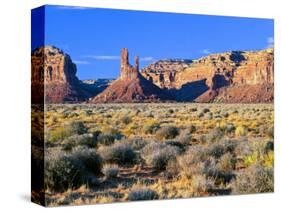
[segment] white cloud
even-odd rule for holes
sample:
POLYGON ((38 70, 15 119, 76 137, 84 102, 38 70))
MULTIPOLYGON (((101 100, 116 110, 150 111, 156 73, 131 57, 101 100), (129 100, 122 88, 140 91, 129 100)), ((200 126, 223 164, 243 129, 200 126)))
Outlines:
POLYGON ((78 6, 57 6, 56 9, 65 10, 82 10, 89 9, 93 9, 93 8, 78 6))
POLYGON ((87 56, 83 56, 85 57, 94 59, 99 60, 119 60, 120 58, 120 56, 110 55, 85 55, 87 56))
MULTIPOLYGON (((121 57, 118 55, 86 55, 82 57, 86 58, 90 58, 96 60, 120 60, 121 57)), ((156 60, 152 57, 148 56, 149 57, 140 57, 139 60, 145 62, 153 61, 156 60)))
POLYGON ((206 54, 211 54, 211 51, 208 49, 204 49, 200 51, 201 53, 206 54))
POLYGON ((141 56, 140 61, 153 61, 155 59, 152 57, 142 57, 141 56))
POLYGON ((274 46, 274 38, 272 37, 268 37, 267 40, 267 48, 273 48, 274 46))
POLYGON ((73 61, 75 64, 86 65, 91 63, 87 61, 76 60, 73 61))

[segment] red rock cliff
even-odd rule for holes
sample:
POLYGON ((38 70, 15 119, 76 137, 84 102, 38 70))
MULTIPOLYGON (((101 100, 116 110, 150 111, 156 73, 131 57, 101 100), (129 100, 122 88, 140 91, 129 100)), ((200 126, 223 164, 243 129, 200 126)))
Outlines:
POLYGON ((85 100, 85 93, 80 87, 80 83, 76 75, 76 65, 72 61, 69 55, 66 54, 57 48, 52 46, 46 46, 34 50, 31 57, 32 67, 31 77, 32 83, 32 102, 35 103, 41 102, 45 99, 45 103, 52 103, 75 102, 85 100))

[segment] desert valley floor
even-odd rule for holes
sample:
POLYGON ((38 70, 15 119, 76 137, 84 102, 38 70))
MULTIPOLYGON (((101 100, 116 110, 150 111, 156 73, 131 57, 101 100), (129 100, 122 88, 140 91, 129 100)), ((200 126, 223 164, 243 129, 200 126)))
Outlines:
MULTIPOLYGON (((274 108, 272 104, 216 104, 170 103, 150 103, 148 104, 54 104, 46 105, 45 122, 46 129, 45 146, 45 182, 46 204, 50 206, 58 205, 118 202, 123 201, 180 198, 250 193, 273 192, 273 133, 274 108)), ((40 119, 33 110, 33 119, 40 119)))

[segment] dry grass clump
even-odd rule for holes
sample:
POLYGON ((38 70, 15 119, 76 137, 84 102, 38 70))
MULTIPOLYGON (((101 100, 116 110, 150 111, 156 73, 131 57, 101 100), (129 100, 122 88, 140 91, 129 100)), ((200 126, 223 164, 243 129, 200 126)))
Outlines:
POLYGON ((159 195, 153 190, 146 188, 138 188, 140 189, 135 189, 131 191, 128 195, 128 200, 131 201, 150 200, 158 199, 159 195))

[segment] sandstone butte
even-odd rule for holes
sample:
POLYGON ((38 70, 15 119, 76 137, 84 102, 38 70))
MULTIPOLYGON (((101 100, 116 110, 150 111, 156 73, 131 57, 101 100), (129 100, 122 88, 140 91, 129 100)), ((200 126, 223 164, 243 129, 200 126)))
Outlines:
POLYGON ((139 71, 139 60, 136 56, 134 66, 129 64, 129 54, 126 48, 121 50, 121 58, 120 77, 112 82, 108 81, 108 87, 104 84, 97 89, 92 85, 88 86, 87 83, 83 83, 77 78, 76 74, 77 68, 69 56, 57 48, 52 46, 45 46, 34 50, 31 55, 32 69, 32 103, 68 103, 86 102, 91 103, 111 103, 134 102, 153 102, 168 101, 191 102, 211 102, 234 103, 264 103, 273 102, 274 98, 274 53, 273 49, 269 49, 257 51, 236 51, 214 54, 209 55, 196 60, 176 60, 172 59, 164 60, 160 60, 151 64, 139 71))
POLYGON ((76 66, 72 61, 69 55, 65 54, 64 52, 57 48, 52 46, 47 46, 38 48, 33 51, 31 57, 31 75, 32 97, 32 103, 43 103, 43 101, 46 103, 65 103, 69 102, 73 103, 78 102, 85 101, 90 94, 82 88, 81 83, 76 76, 76 72, 77 70, 76 66))
POLYGON ((161 89, 145 78, 140 74, 139 69, 139 59, 137 55, 135 58, 135 62, 134 66, 129 64, 129 56, 128 49, 124 48, 121 51, 121 60, 120 75, 118 79, 114 81, 101 93, 95 97, 90 99, 89 102, 94 103, 121 103, 144 102, 157 102, 172 99, 166 92, 164 89, 161 89))

